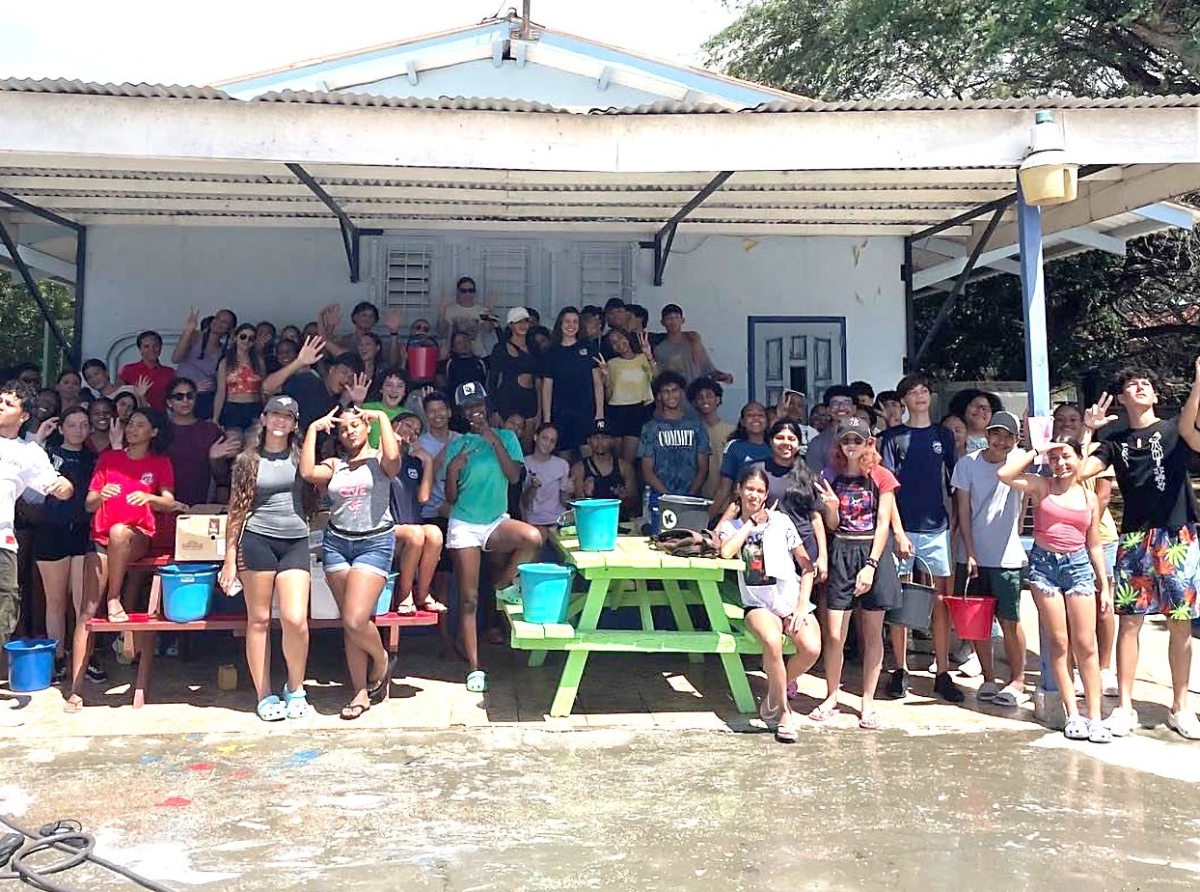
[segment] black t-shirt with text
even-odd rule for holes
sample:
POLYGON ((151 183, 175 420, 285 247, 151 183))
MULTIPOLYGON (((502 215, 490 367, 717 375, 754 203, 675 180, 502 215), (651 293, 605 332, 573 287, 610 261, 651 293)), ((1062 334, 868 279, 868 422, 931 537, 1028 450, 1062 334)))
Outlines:
POLYGON ((1124 503, 1121 532, 1125 533, 1158 529, 1177 529, 1196 522, 1198 516, 1196 500, 1187 474, 1191 450, 1180 436, 1177 420, 1159 420, 1148 427, 1115 431, 1103 437, 1094 455, 1114 470, 1124 503))

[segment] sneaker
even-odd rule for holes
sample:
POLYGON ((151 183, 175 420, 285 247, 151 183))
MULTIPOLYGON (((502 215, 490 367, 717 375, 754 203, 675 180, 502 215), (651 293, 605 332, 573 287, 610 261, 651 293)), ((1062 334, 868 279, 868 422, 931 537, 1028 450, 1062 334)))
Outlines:
POLYGON ((1119 689, 1117 677, 1115 671, 1108 669, 1106 670, 1101 670, 1102 696, 1107 697, 1114 698, 1119 695, 1119 689))
POLYGON ((63 682, 67 677, 69 670, 68 662, 65 656, 56 656, 54 665, 53 676, 53 683, 57 684, 63 682))
POLYGON ((970 678, 982 675, 982 667, 977 654, 972 653, 969 658, 961 663, 958 668, 960 673, 964 676, 970 678))
POLYGON ((890 699, 903 699, 907 694, 909 690, 909 673, 903 669, 898 668, 892 672, 886 691, 886 696, 890 699))
POLYGON ((1128 708, 1129 709, 1115 708, 1106 721, 1113 736, 1118 737, 1128 736, 1140 726, 1138 715, 1136 709, 1128 708))
POLYGON ((180 654, 178 638, 176 638, 169 642, 164 651, 164 656, 168 658, 178 658, 180 654))
POLYGON ((993 701, 1000 692, 1000 688, 995 682, 989 681, 985 681, 979 688, 976 693, 976 700, 984 702, 993 701))
POLYGON ((92 682, 98 684, 107 682, 109 679, 107 672, 102 668, 94 656, 88 662, 85 672, 87 679, 92 682))
POLYGON ((962 664, 967 662, 975 656, 974 646, 969 641, 962 641, 959 645, 950 655, 950 662, 957 664, 962 664))
POLYGON ((953 703, 960 703, 964 701, 965 696, 961 690, 956 686, 948 672, 937 673, 934 684, 934 692, 948 702, 953 703))
POLYGON ((1166 725, 1188 740, 1200 740, 1200 721, 1195 714, 1187 710, 1169 714, 1166 725))

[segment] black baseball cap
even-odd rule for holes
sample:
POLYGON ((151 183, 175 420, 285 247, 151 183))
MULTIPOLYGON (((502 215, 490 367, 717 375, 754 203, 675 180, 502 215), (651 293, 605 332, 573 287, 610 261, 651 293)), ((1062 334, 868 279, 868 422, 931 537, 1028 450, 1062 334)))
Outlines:
POLYGON ((611 432, 605 419, 596 419, 589 433, 589 436, 611 436, 611 432))
POLYGON ((856 416, 851 416, 842 420, 837 427, 836 435, 836 439, 840 440, 851 435, 856 435, 865 440, 870 438, 872 435, 869 427, 864 420, 856 416))
POLYGON ((473 381, 462 383, 455 389, 455 404, 460 407, 471 403, 486 401, 488 397, 485 389, 481 383, 473 381))

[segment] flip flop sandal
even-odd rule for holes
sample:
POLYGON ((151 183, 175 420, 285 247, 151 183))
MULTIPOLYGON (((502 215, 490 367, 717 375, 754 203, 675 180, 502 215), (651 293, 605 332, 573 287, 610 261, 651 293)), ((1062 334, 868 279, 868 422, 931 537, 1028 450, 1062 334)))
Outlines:
POLYGON ((82 699, 76 700, 69 698, 64 702, 63 709, 64 714, 78 714, 83 711, 84 705, 82 699))
POLYGON ((389 658, 386 671, 383 677, 369 686, 367 693, 372 705, 377 705, 388 699, 392 678, 395 673, 397 662, 397 657, 393 656, 389 658))
POLYGON ((421 603, 417 605, 417 609, 437 614, 448 612, 448 607, 433 597, 428 595, 421 603))
POLYGON ((818 705, 808 714, 808 718, 814 722, 823 723, 829 720, 834 716, 840 713, 839 707, 835 706, 824 708, 818 705))
POLYGON ((466 688, 469 692, 476 693, 483 693, 488 691, 488 678, 486 673, 481 670, 474 670, 467 675, 466 680, 466 688))
POLYGON ((789 721, 780 724, 776 730, 775 735, 775 739, 781 743, 796 743, 798 740, 798 731, 789 721))
POLYGON ((264 721, 269 722, 281 721, 287 717, 287 710, 278 696, 272 694, 259 701, 256 707, 256 712, 259 718, 264 721))
POLYGON ((405 616, 411 616, 416 614, 417 610, 411 595, 401 601, 397 606, 395 611, 398 615, 405 616))
POLYGON ((349 721, 358 719, 370 709, 370 705, 356 704, 352 703, 347 705, 342 708, 339 714, 341 719, 349 721))
POLYGON ((873 713, 869 713, 860 717, 858 724, 860 730, 876 731, 880 729, 880 723, 877 714, 873 713))
POLYGON ((309 708, 305 688, 290 692, 285 682, 281 696, 283 702, 286 708, 286 719, 300 719, 305 717, 308 713, 309 708))

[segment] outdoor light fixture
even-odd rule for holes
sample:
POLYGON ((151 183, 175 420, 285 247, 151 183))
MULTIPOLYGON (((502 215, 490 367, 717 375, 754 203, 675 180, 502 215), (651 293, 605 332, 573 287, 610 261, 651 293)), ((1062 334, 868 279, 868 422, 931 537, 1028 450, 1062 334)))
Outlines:
POLYGON ((1031 149, 1019 167, 1018 176, 1024 199, 1028 204, 1038 206, 1051 206, 1073 201, 1077 195, 1077 180, 1078 164, 1072 162, 1066 153, 1062 133, 1054 121, 1053 112, 1038 110, 1031 133, 1031 149))

